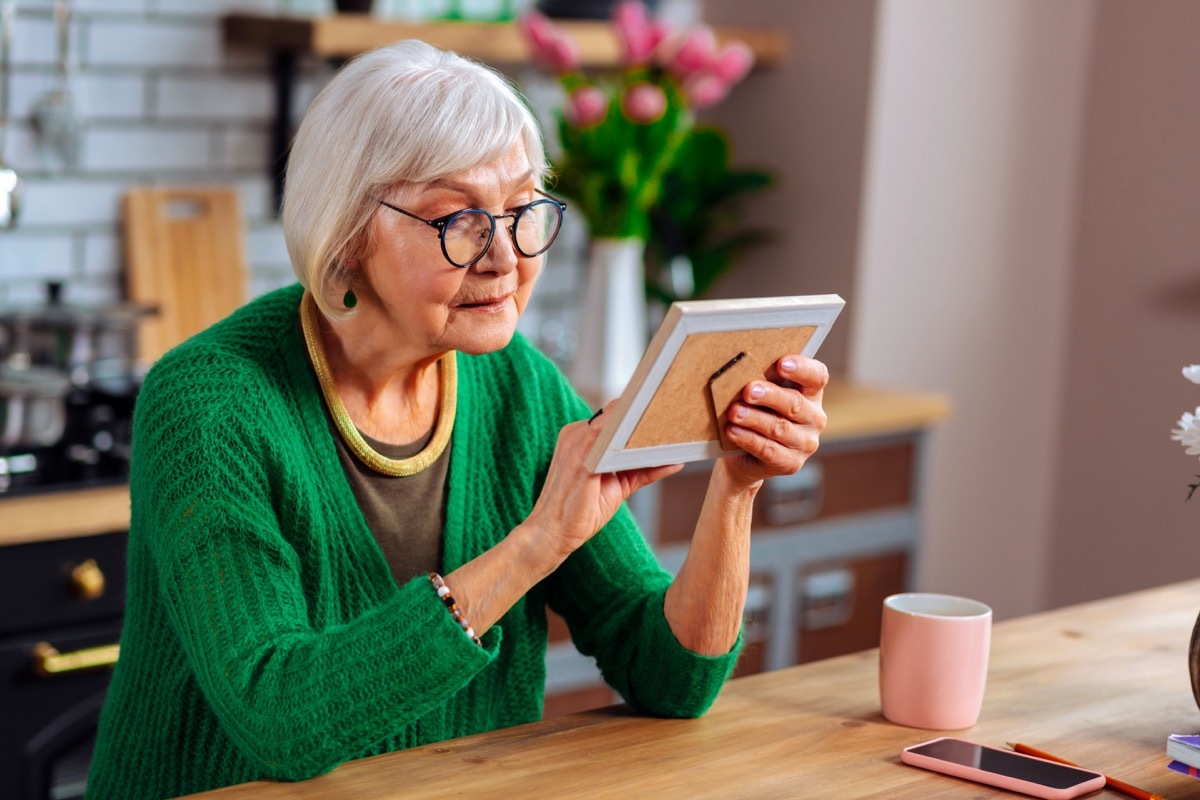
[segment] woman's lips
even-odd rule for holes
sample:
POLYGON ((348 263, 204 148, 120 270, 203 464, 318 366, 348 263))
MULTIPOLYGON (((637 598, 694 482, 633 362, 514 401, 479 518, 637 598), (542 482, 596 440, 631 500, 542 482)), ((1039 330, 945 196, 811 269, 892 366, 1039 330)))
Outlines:
POLYGON ((462 302, 458 304, 458 308, 469 311, 491 313, 498 312, 504 309, 507 305, 510 295, 506 294, 498 297, 475 300, 468 302, 462 302))

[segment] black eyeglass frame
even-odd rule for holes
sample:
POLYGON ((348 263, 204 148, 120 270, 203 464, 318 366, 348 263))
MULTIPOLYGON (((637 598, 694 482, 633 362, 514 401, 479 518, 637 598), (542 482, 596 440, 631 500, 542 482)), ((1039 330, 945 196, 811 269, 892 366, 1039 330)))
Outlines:
POLYGON ((524 257, 534 257, 547 251, 555 240, 561 228, 563 213, 568 206, 565 202, 539 189, 534 189, 536 193, 542 195, 542 199, 535 200, 510 214, 495 215, 482 208, 465 208, 434 219, 426 219, 383 200, 378 200, 379 204, 437 229, 443 255, 450 264, 458 268, 469 268, 482 259, 487 253, 494 239, 498 219, 513 219, 512 225, 507 226, 515 248, 524 257), (452 221, 463 214, 476 212, 485 214, 491 220, 491 228, 487 241, 477 257, 462 265, 454 261, 447 252, 445 237, 446 231, 452 221), (516 229, 518 218, 535 206, 548 203, 558 207, 559 224, 544 246, 532 253, 526 253, 517 240, 516 229))

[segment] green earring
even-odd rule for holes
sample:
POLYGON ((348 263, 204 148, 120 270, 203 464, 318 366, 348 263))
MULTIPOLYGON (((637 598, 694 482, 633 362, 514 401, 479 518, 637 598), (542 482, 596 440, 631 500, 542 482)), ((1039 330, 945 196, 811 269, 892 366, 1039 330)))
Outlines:
POLYGON ((354 308, 357 304, 357 298, 352 289, 347 289, 343 298, 344 306, 349 309, 354 308))

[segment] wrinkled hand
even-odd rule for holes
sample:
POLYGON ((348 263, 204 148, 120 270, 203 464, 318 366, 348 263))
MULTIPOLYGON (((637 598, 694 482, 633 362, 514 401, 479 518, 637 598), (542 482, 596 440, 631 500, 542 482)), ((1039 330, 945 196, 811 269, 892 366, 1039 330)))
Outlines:
MULTIPOLYGON (((555 450, 541 493, 528 520, 540 529, 547 545, 563 559, 583 544, 611 519, 621 504, 640 488, 678 471, 682 465, 627 470, 623 472, 595 474, 588 471, 582 463, 600 434, 604 418, 603 413, 589 421, 580 421, 566 425, 560 431, 555 450)), ((605 406, 605 413, 612 413, 616 400, 605 406)))
POLYGON ((817 449, 820 433, 825 427, 827 419, 822 407, 823 392, 829 377, 828 370, 822 362, 796 355, 780 358, 765 379, 751 381, 743 389, 739 400, 731 405, 726 430, 728 438, 746 452, 719 460, 737 485, 752 486, 768 477, 795 473, 817 449))

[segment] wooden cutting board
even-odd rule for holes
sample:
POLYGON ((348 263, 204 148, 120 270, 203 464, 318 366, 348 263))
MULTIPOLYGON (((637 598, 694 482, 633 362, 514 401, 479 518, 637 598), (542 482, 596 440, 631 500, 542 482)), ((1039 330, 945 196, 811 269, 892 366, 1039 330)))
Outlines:
POLYGON ((123 199, 124 242, 128 299, 133 302, 155 304, 160 313, 145 319, 138 332, 138 356, 141 363, 149 365, 172 347, 232 312, 247 299, 247 273, 242 234, 243 224, 237 192, 231 187, 141 187, 128 191, 123 199))

